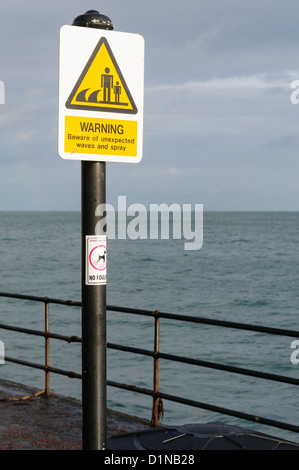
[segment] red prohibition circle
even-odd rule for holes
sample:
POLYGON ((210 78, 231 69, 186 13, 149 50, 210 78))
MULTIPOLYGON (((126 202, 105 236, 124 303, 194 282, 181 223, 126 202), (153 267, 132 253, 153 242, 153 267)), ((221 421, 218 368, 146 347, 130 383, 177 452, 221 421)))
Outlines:
POLYGON ((103 247, 105 250, 106 252, 106 246, 104 245, 97 245, 99 246, 95 246, 91 251, 89 255, 89 261, 91 265, 94 269, 102 271, 106 269, 106 262, 105 265, 103 268, 99 268, 94 265, 91 260, 91 256, 94 250, 98 248, 103 247))

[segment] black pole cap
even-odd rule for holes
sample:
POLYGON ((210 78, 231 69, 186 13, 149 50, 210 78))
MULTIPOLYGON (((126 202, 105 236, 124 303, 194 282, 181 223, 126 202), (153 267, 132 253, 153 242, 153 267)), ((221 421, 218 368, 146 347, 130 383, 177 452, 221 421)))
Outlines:
POLYGON ((76 26, 80 26, 94 28, 110 30, 114 30, 114 27, 111 20, 106 16, 101 14, 96 10, 88 10, 87 12, 81 15, 80 15, 74 19, 72 25, 76 26))

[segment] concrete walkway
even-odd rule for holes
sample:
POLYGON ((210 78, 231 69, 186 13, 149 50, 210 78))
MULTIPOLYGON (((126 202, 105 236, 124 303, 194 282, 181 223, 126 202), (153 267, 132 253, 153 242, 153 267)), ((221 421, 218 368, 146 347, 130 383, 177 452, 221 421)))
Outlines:
MULTIPOLYGON (((29 387, 6 381, 0 380, 0 450, 81 450, 82 416, 81 405, 79 401, 54 395, 47 399, 41 393, 29 387)), ((107 410, 107 438, 116 435, 150 428, 150 422, 119 413, 107 410)))

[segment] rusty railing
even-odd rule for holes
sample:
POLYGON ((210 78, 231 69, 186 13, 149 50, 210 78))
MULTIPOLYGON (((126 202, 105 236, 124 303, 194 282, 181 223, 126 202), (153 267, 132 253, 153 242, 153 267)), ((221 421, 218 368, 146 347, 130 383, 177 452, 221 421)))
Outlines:
MULTIPOLYGON (((164 353, 160 352, 159 343, 159 329, 160 319, 164 319, 229 328, 299 338, 299 332, 293 330, 254 325, 192 316, 160 312, 159 310, 152 311, 112 306, 107 306, 107 311, 111 311, 151 317, 154 319, 154 346, 152 351, 140 348, 115 344, 107 342, 107 348, 133 353, 153 358, 153 389, 126 384, 108 380, 106 385, 150 396, 153 400, 151 424, 158 427, 162 406, 162 400, 167 400, 219 413, 224 414, 294 432, 299 433, 299 426, 226 408, 160 392, 159 387, 159 359, 165 359, 181 363, 239 374, 299 386, 299 380, 295 378, 248 369, 164 353)), ((5 355, 5 361, 43 370, 45 374, 45 388, 44 393, 46 397, 50 397, 50 373, 60 374, 72 378, 82 379, 82 374, 53 367, 49 364, 49 343, 51 338, 68 342, 81 342, 81 338, 77 336, 67 336, 49 332, 49 304, 55 304, 66 305, 76 307, 81 307, 81 302, 75 301, 0 292, 0 297, 28 300, 28 301, 44 303, 44 331, 40 331, 21 327, 8 325, 0 323, 0 329, 9 330, 21 333, 43 337, 45 341, 45 364, 39 364, 27 361, 23 359, 9 357, 5 355)))

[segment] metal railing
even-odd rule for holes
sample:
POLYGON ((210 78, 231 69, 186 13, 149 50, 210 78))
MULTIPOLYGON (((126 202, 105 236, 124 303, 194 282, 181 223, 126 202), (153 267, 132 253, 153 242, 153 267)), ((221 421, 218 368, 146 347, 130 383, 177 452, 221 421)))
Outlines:
MULTIPOLYGON (((288 336, 294 338, 299 338, 299 331, 285 329, 198 317, 154 311, 143 310, 112 306, 107 306, 107 311, 119 312, 150 317, 154 318, 154 348, 150 350, 111 343, 107 342, 107 348, 128 352, 153 358, 153 389, 144 388, 130 384, 125 384, 109 380, 106 385, 150 396, 153 400, 151 425, 158 426, 162 400, 167 400, 247 420, 294 432, 299 434, 299 426, 214 405, 160 392, 159 387, 159 360, 163 359, 181 363, 249 376, 292 385, 299 385, 299 379, 290 377, 243 368, 197 359, 164 353, 159 350, 159 328, 161 319, 165 319, 196 324, 202 324, 220 327, 264 333, 272 335, 288 336)), ((69 343, 76 342, 81 343, 81 338, 77 336, 67 336, 49 332, 49 304, 57 304, 78 307, 82 304, 75 301, 0 292, 0 297, 26 300, 44 303, 44 332, 0 323, 0 329, 8 330, 43 337, 45 341, 45 364, 39 364, 11 357, 5 356, 5 361, 43 370, 45 374, 45 388, 44 393, 46 397, 50 397, 50 387, 49 374, 54 373, 73 378, 82 379, 81 374, 53 367, 49 363, 49 344, 50 338, 65 341, 69 343)))

